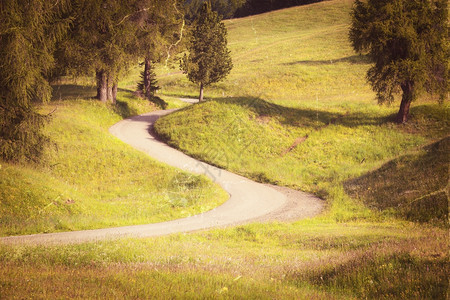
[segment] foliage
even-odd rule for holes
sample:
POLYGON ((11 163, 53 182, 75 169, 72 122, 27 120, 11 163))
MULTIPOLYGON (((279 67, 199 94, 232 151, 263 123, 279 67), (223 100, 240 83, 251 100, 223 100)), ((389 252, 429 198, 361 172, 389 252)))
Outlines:
MULTIPOLYGON (((149 77, 148 75, 150 85, 149 86, 149 93, 153 96, 155 95, 158 90, 160 90, 160 86, 159 88, 158 83, 153 67, 151 67, 149 71, 149 77)), ((141 72, 141 81, 138 82, 137 89, 139 91, 146 93, 144 82, 144 72, 141 72)))
POLYGON ((58 47, 58 64, 64 69, 66 74, 78 76, 96 74, 98 91, 97 98, 105 102, 108 98, 114 102, 115 96, 113 90, 117 85, 119 78, 129 67, 136 60, 133 54, 135 50, 134 46, 136 42, 134 25, 129 21, 129 17, 133 12, 132 2, 126 2, 95 0, 74 0, 71 13, 74 17, 74 21, 68 37, 58 47))
POLYGON ((137 91, 140 96, 145 96, 146 99, 152 102, 159 107, 165 110, 169 104, 159 97, 156 96, 156 92, 160 89, 154 70, 154 65, 149 63, 148 65, 146 64, 150 61, 146 61, 145 71, 141 72, 140 80, 137 85, 137 91))
POLYGON ((45 75, 50 72, 54 65, 53 53, 56 43, 61 39, 70 23, 70 18, 63 19, 62 15, 67 9, 67 1, 59 1, 55 4, 45 0, 34 0, 26 2, 14 0, 0 3, 0 63, 1 67, 0 76, 0 157, 6 160, 14 161, 25 160, 37 161, 47 139, 40 131, 47 117, 40 115, 33 106, 33 102, 44 102, 49 100, 51 93, 51 89, 45 75))
POLYGON ((172 55, 179 50, 179 45, 182 41, 185 24, 182 14, 178 8, 179 4, 177 0, 169 1, 164 0, 160 1, 149 0, 151 1, 137 1, 135 11, 130 19, 132 23, 136 25, 136 42, 135 47, 137 56, 144 59, 144 70, 141 74, 141 80, 138 84, 138 91, 150 101, 164 109, 168 106, 164 100, 154 95, 159 88, 157 85, 156 76, 154 72, 154 63, 159 62, 165 59, 166 64, 172 55))
POLYGON ((181 41, 184 29, 184 19, 177 0, 147 0, 143 1, 135 1, 134 7, 134 11, 130 17, 130 21, 137 28, 135 33, 136 38, 133 45, 137 55, 140 59, 145 58, 153 63, 160 62, 168 58, 176 52, 176 47, 181 41))
POLYGON ((200 85, 200 100, 203 100, 203 87, 219 81, 223 79, 228 75, 232 68, 232 62, 230 52, 227 48, 227 30, 217 13, 212 11, 209 2, 203 4, 200 14, 195 21, 192 36, 188 48, 190 54, 184 56, 180 64, 183 73, 187 74, 189 80, 200 85))
POLYGON ((359 52, 367 50, 374 65, 368 70, 367 77, 377 95, 377 99, 380 103, 393 101, 396 93, 402 92, 402 101, 397 118, 397 122, 406 122, 409 111, 409 105, 424 90, 431 93, 436 92, 441 96, 441 100, 447 96, 448 86, 448 70, 449 50, 447 21, 448 23, 448 0, 433 1, 425 0, 406 0, 384 1, 372 0, 365 2, 357 0, 352 11, 352 22, 349 37, 354 49, 359 52))

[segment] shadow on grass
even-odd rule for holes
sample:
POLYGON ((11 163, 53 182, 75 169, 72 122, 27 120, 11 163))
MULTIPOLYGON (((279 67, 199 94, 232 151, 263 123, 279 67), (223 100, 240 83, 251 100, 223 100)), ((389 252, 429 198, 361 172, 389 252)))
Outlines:
POLYGON ((138 111, 134 109, 130 108, 129 104, 127 102, 118 100, 117 99, 116 104, 113 108, 115 113, 116 113, 122 117, 123 118, 127 118, 138 114, 138 111))
POLYGON ((332 60, 319 60, 315 61, 311 60, 298 61, 286 63, 281 64, 283 65, 298 65, 315 66, 332 65, 330 64, 340 63, 361 64, 370 64, 370 58, 366 55, 352 55, 354 56, 350 56, 338 59, 332 60))
MULTIPOLYGON (((399 249, 393 253, 384 253, 388 249, 377 249, 381 254, 370 251, 353 255, 352 259, 345 262, 334 262, 334 266, 329 264, 321 267, 312 267, 304 274, 293 276, 294 282, 301 282, 305 280, 320 287, 352 294, 359 299, 446 299, 448 288, 447 274, 449 265, 445 258, 440 257, 431 259, 426 257, 420 258, 409 255, 407 246, 403 249, 399 249)), ((388 244, 383 247, 393 246, 388 244)))
POLYGON ((425 147, 418 153, 405 155, 387 163, 380 168, 356 179, 349 180, 344 183, 345 190, 350 196, 360 198, 370 207, 381 211, 386 210, 392 210, 398 217, 417 222, 429 222, 439 225, 448 226, 448 206, 447 185, 449 180, 450 150, 450 136, 425 147))
POLYGON ((59 84, 55 85, 52 85, 53 90, 52 95, 52 101, 70 100, 81 99, 91 99, 95 97, 97 92, 96 87, 92 86, 85 86, 73 84, 59 84))
POLYGON ((326 126, 334 124, 350 127, 355 127, 367 125, 380 125, 389 122, 393 120, 393 116, 382 116, 375 114, 366 113, 361 111, 341 113, 322 110, 294 108, 278 105, 259 98, 219 98, 212 101, 245 107, 256 114, 258 118, 262 119, 267 118, 276 118, 281 124, 302 127, 311 127, 317 129, 326 126))
MULTIPOLYGON (((52 85, 53 90, 52 97, 52 101, 56 101, 75 100, 79 99, 88 100, 99 101, 95 98, 97 93, 96 87, 92 86, 85 86, 73 84, 61 84, 57 85, 52 85)), ((120 93, 120 97, 126 101, 117 100, 115 106, 113 106, 114 111, 122 117, 125 118, 138 114, 137 110, 130 107, 127 101, 135 100, 136 97, 131 90, 119 88, 118 91, 120 93)))

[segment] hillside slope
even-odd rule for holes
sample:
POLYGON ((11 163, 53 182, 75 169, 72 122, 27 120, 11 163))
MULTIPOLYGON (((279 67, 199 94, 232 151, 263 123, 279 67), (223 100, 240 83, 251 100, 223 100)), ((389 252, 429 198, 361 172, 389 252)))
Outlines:
MULTIPOLYGON (((390 107, 377 105, 375 95, 365 81, 365 73, 369 66, 367 58, 354 53, 348 40, 349 17, 352 1, 334 0, 306 6, 292 8, 226 22, 229 33, 229 44, 234 64, 234 68, 228 79, 209 88, 205 93, 211 100, 185 109, 158 121, 156 125, 157 132, 170 144, 193 156, 257 180, 288 186, 314 193, 328 200, 334 217, 341 220, 368 216, 368 211, 359 200, 353 201, 345 193, 342 183, 351 178, 358 177, 380 166, 390 160, 447 135, 450 128, 448 117, 449 108, 448 103, 437 105, 425 97, 416 102, 411 109, 411 121, 405 125, 398 125, 391 122, 397 103, 390 107)), ((195 95, 197 88, 178 75, 160 78, 167 84, 164 93, 172 95, 195 95)))

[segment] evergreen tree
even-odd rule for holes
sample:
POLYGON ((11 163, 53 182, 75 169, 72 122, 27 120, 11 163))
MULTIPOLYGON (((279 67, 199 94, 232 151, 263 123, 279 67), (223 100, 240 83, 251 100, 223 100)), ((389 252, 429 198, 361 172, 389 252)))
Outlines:
POLYGON ((156 92, 160 89, 156 76, 153 65, 151 65, 147 67, 145 71, 142 71, 140 75, 141 79, 138 84, 137 89, 145 95, 149 95, 151 97, 155 96, 156 92))
POLYGON ((367 73, 367 77, 377 95, 378 103, 392 102, 396 93, 403 93, 399 111, 396 119, 401 124, 407 121, 411 102, 416 99, 421 92, 439 93, 442 99, 448 94, 448 67, 449 55, 448 32, 448 0, 369 0, 365 2, 356 0, 352 12, 352 22, 349 37, 355 51, 367 51, 374 64, 367 73))
POLYGON ((135 34, 136 30, 129 18, 134 14, 133 2, 109 0, 72 0, 74 23, 67 39, 61 43, 58 52, 59 64, 63 66, 68 73, 75 76, 95 74, 97 85, 97 98, 103 102, 115 102, 119 77, 128 69, 132 62, 136 61, 134 54, 136 41, 135 34))
POLYGON ((154 68, 153 64, 148 65, 141 73, 141 80, 138 82, 137 89, 141 94, 141 95, 145 95, 145 98, 152 102, 161 108, 166 109, 169 104, 155 94, 160 88, 156 77, 156 73, 154 72, 154 68))
POLYGON ((200 91, 199 100, 203 102, 203 89, 207 86, 223 79, 228 75, 232 68, 232 62, 229 51, 227 47, 227 31, 225 27, 217 13, 212 11, 209 2, 203 4, 200 13, 195 20, 194 25, 193 32, 188 45, 189 54, 184 56, 180 63, 181 70, 187 75, 190 81, 200 85, 200 91))
POLYGON ((169 59, 172 54, 177 51, 177 47, 182 38, 184 27, 184 20, 182 12, 178 8, 179 4, 177 0, 141 0, 136 2, 135 13, 131 19, 136 28, 136 42, 135 47, 137 56, 144 59, 144 70, 141 74, 142 81, 138 85, 138 89, 144 94, 146 98, 164 108, 168 105, 161 99, 155 96, 155 93, 159 88, 156 81, 156 76, 154 72, 154 63, 169 59))
POLYGON ((57 41, 61 39, 70 24, 70 18, 61 18, 68 8, 68 1, 26 0, 0 1, 0 140, 0 158, 10 161, 36 161, 39 157, 47 139, 40 131, 48 117, 39 114, 34 106, 34 102, 44 102, 49 100, 51 96, 51 88, 45 76, 54 68, 54 59, 53 54, 57 41))

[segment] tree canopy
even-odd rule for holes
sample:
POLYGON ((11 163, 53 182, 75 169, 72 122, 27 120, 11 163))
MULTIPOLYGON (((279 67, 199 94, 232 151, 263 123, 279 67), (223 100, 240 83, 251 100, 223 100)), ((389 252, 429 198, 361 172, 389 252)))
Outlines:
POLYGON ((44 102, 49 100, 51 96, 51 88, 46 78, 47 74, 51 71, 55 64, 53 53, 57 42, 63 37, 71 22, 72 18, 63 16, 68 11, 69 5, 68 1, 60 1, 52 2, 44 0, 32 0, 26 1, 16 0, 0 1, 0 64, 1 68, 0 75, 0 157, 6 160, 14 161, 25 160, 37 160, 47 139, 40 131, 45 121, 46 117, 38 113, 34 107, 32 102, 44 102))
POLYGON ((40 131, 47 118, 37 112, 33 102, 50 100, 51 94, 51 87, 48 80, 63 75, 82 76, 97 76, 97 97, 105 103, 108 99, 114 102, 119 78, 130 66, 142 58, 157 61, 173 52, 181 37, 177 35, 183 22, 183 13, 178 10, 179 0, 142 0, 126 1, 104 0, 57 0, 53 1, 37 0, 13 0, 0 2, 0 90, 0 157, 6 160, 37 160, 47 138, 40 131))
POLYGON ((233 67, 230 52, 227 47, 227 31, 225 26, 216 12, 212 11, 210 5, 207 1, 203 5, 201 10, 194 23, 192 35, 189 42, 188 48, 189 54, 185 54, 180 64, 182 71, 187 75, 189 80, 200 85, 200 95, 198 99, 203 100, 203 88, 213 83, 215 83, 225 78, 229 73, 233 67))
POLYGON ((369 0, 365 2, 356 0, 352 12, 352 22, 349 37, 354 49, 359 52, 367 51, 373 63, 367 74, 368 79, 377 95, 378 103, 393 102, 395 94, 402 93, 402 99, 396 121, 402 123, 407 121, 411 102, 417 98, 421 92, 435 93, 439 94, 442 101, 448 92, 448 68, 449 54, 448 31, 448 0, 369 0))

